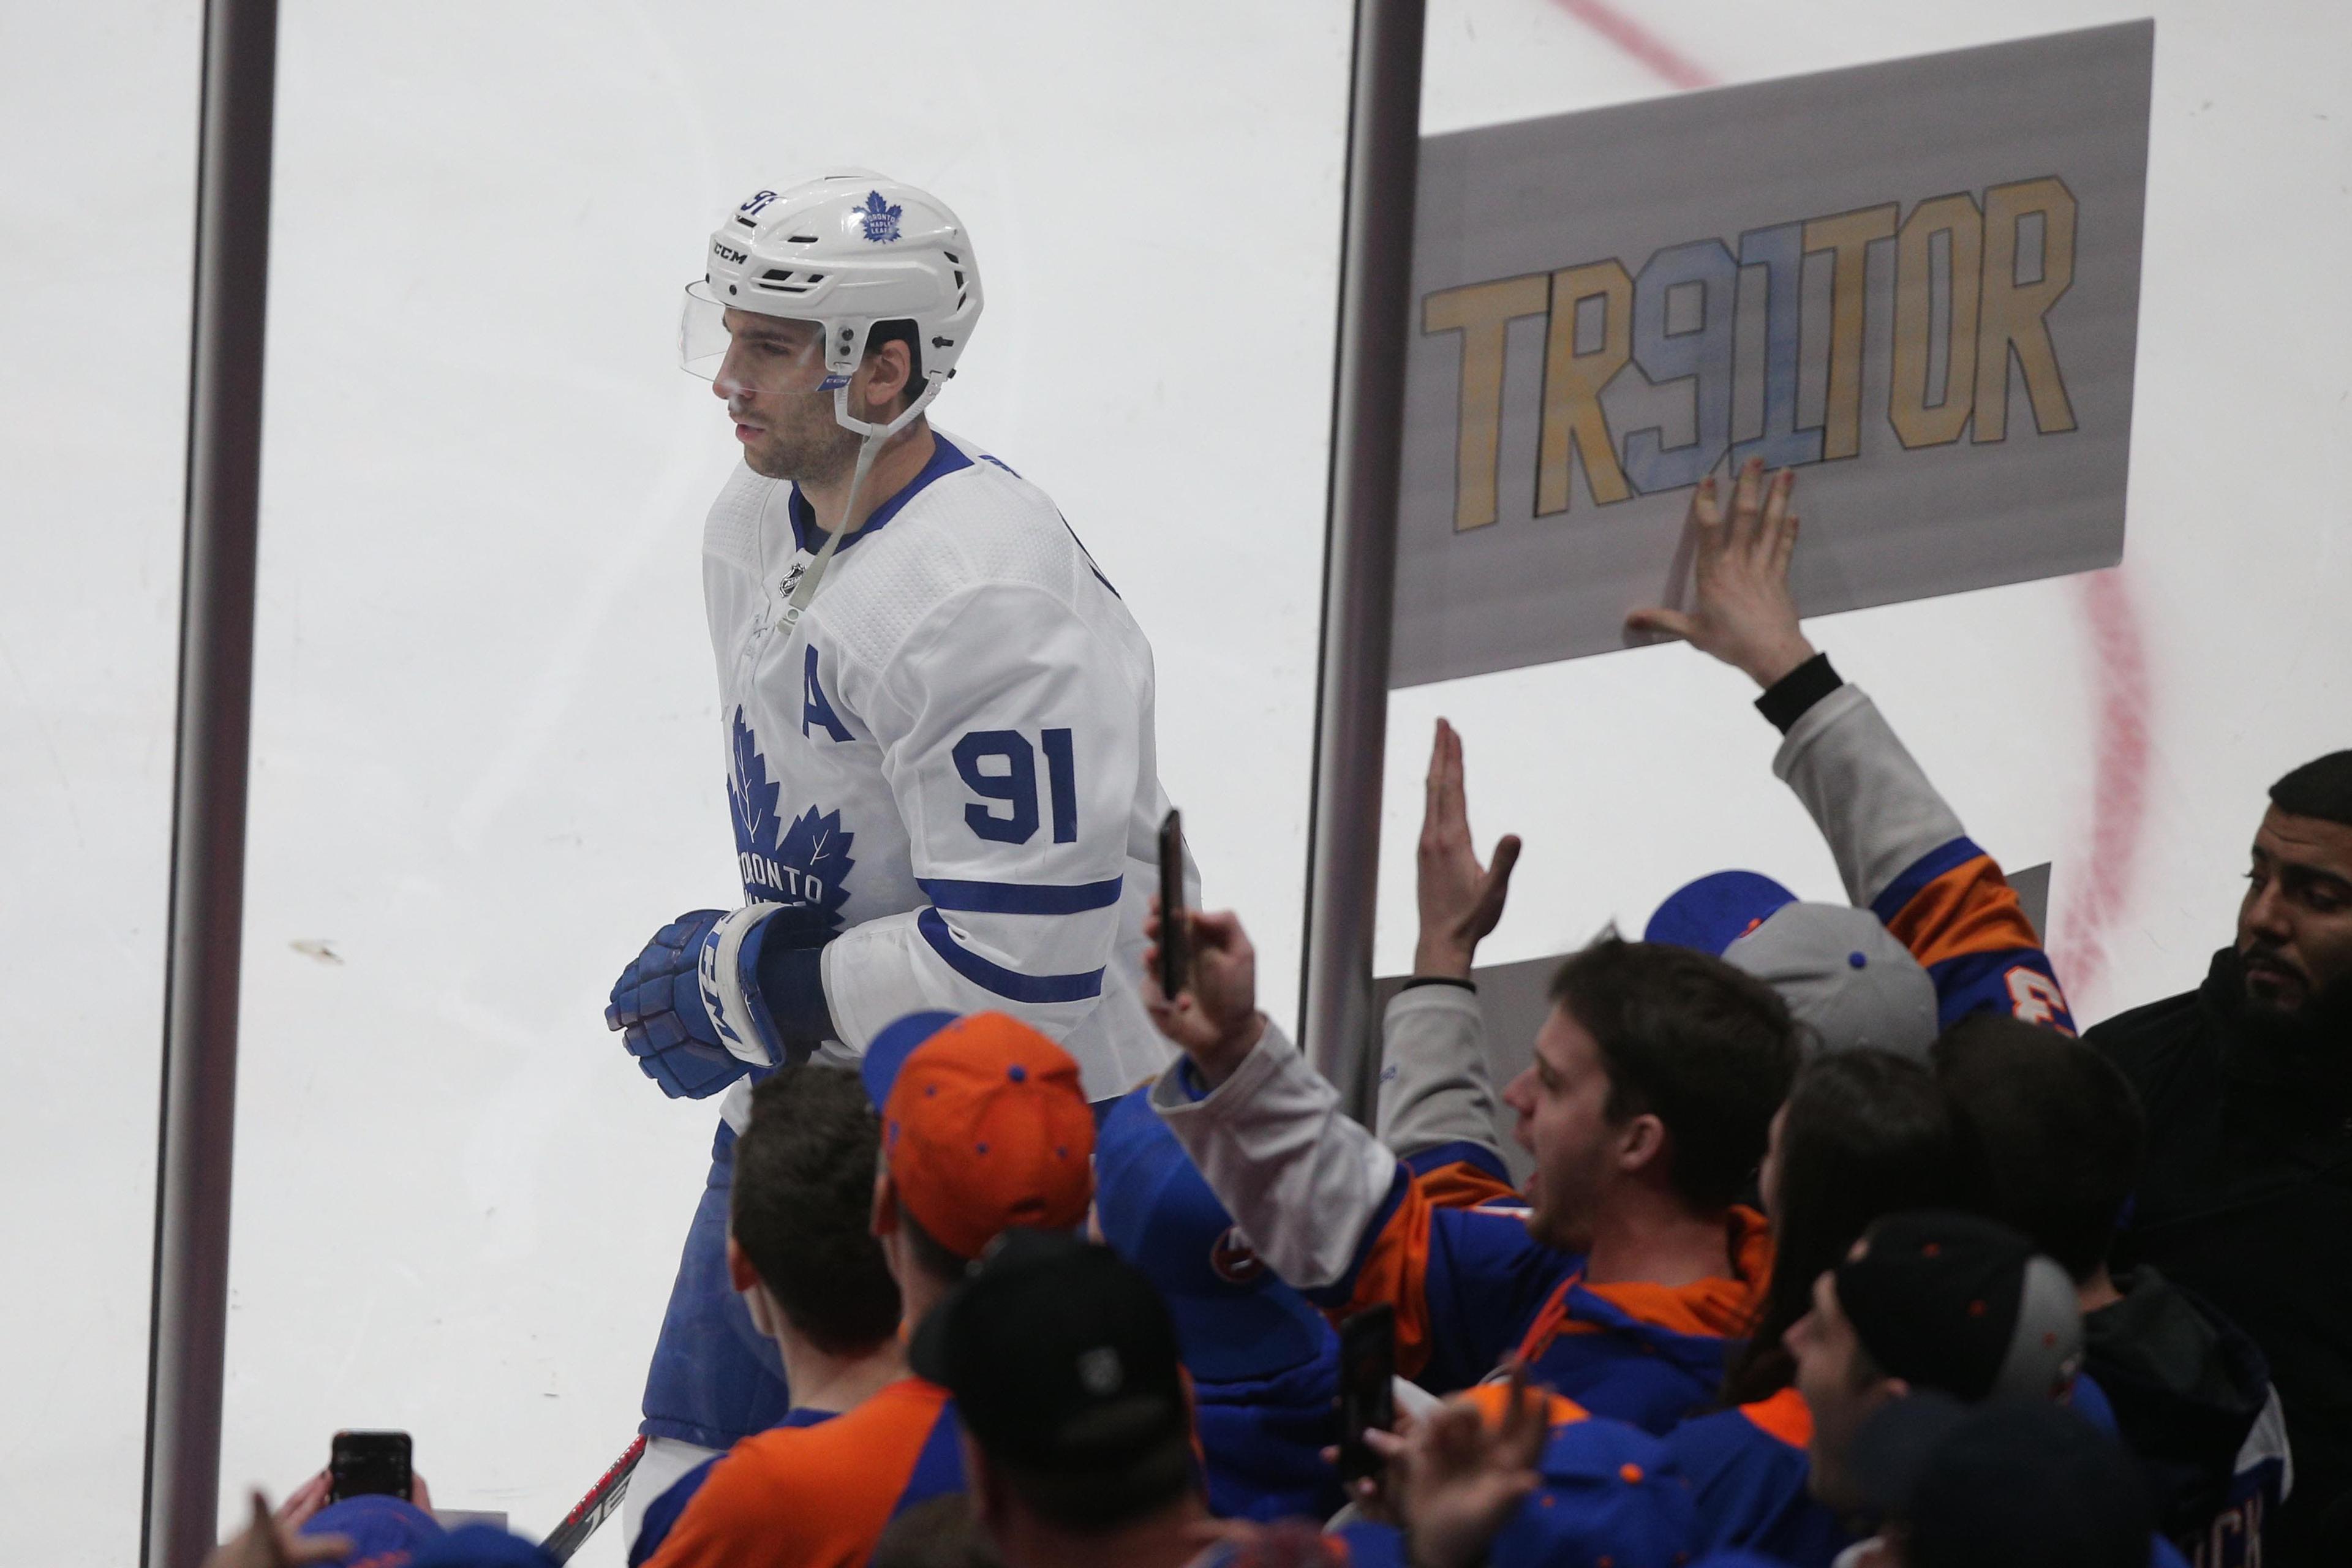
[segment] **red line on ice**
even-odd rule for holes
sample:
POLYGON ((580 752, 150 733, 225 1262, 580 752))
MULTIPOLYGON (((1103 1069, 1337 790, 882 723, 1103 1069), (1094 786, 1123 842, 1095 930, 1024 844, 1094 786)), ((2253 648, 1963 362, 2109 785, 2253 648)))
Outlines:
MULTIPOLYGON (((2075 595, 2089 632, 2098 700, 2089 857, 2067 874, 2068 896, 2052 925, 2053 966, 2078 1003, 2096 992, 2107 964, 2106 938, 2130 891, 2144 832, 2152 704, 2146 638, 2126 583, 2119 568, 2075 577, 2075 595)), ((1556 0, 1562 10, 1678 90, 1720 85, 1720 79, 1608 0, 1556 0)))
POLYGON ((1719 85, 1718 79, 1699 65, 1682 55, 1658 35, 1605 0, 1558 0, 1566 12, 1611 41, 1672 87, 1683 89, 1719 85))

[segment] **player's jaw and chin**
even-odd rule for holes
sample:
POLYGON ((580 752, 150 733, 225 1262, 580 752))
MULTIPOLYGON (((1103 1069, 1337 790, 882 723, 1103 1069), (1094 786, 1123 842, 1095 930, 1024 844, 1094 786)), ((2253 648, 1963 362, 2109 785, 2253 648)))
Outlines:
POLYGON ((728 406, 747 466, 765 479, 823 483, 845 479, 855 463, 858 437, 835 422, 831 393, 799 395, 767 393, 729 399, 728 406))

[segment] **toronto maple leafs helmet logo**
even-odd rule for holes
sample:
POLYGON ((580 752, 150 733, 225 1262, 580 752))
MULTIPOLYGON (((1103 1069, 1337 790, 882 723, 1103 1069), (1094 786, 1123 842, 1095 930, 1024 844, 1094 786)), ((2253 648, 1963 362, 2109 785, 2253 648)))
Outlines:
POLYGON ((839 811, 824 812, 813 805, 788 824, 782 819, 779 785, 772 782, 755 738, 740 708, 733 719, 729 791, 739 853, 739 865, 747 900, 786 905, 770 919, 774 932, 804 932, 812 941, 839 931, 848 893, 846 882, 856 865, 850 854, 855 836, 843 828, 839 811))
POLYGON ((860 211, 864 237, 871 243, 890 243, 900 237, 899 221, 903 214, 902 205, 887 204, 877 190, 870 193, 860 211))

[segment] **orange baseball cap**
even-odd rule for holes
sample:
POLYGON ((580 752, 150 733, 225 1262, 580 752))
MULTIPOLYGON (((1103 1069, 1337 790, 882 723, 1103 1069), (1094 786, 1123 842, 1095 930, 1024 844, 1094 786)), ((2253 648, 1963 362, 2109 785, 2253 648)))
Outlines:
POLYGON ((1074 1058, 1040 1032, 999 1012, 982 1012, 961 1017, 929 1034, 896 1066, 882 1106, 883 1153, 901 1202, 924 1231, 959 1256, 977 1259, 998 1236, 1011 1228, 1070 1229, 1084 1222, 1091 1199, 1095 1123, 1074 1058))

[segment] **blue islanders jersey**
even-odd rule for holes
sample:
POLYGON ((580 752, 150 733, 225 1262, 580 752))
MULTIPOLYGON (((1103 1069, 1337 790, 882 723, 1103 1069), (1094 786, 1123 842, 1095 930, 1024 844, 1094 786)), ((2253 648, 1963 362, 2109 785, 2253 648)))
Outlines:
POLYGON ((2076 1030, 2062 988, 2032 923, 1991 857, 1974 842, 1866 694, 1849 683, 1820 700, 1791 725, 1772 766, 1803 802, 1830 846, 1853 903, 1871 910, 1922 965, 1935 983, 1942 1026, 1977 1011, 1995 1010, 2071 1034, 2076 1030))
POLYGON ((1322 1451, 1339 1441, 1338 1337, 1327 1332, 1320 1352, 1308 1361, 1263 1378, 1224 1381, 1193 1380, 1194 1416, 1211 1511, 1219 1517, 1270 1521, 1294 1518, 1327 1519, 1347 1503, 1335 1469, 1322 1458, 1322 1451))
MULTIPOLYGON (((1139 1002, 1143 914, 1156 884, 1157 829, 1168 805, 1157 778, 1153 658, 1142 632, 1045 494, 968 445, 938 432, 928 466, 840 544, 803 617, 788 626, 780 614, 825 538, 795 486, 738 467, 709 514, 703 572, 743 897, 777 905, 811 943, 826 940, 823 984, 842 1047, 854 1055, 886 1024, 915 1009, 1006 1011, 1057 1040, 1079 1061, 1089 1099, 1107 1100, 1156 1072, 1170 1054, 1139 1002)), ((737 1086, 724 1110, 740 1127, 749 1085, 737 1086)))
POLYGON ((1261 1043, 1213 1096, 1182 1062, 1154 1085, 1151 1100, 1265 1263, 1327 1312, 1353 1312, 1385 1301, 1395 1310, 1397 1372, 1437 1394, 1474 1385, 1516 1351, 1538 1382, 1597 1415, 1661 1434, 1710 1404, 1760 1304, 1772 1248, 1761 1215, 1740 1206, 1726 1214, 1725 1273, 1683 1285, 1587 1282, 1581 1257, 1544 1246, 1528 1232, 1522 1199, 1500 1176, 1492 1152, 1464 1149, 1461 1157, 1416 1172, 1340 1110, 1336 1090, 1308 1066, 1275 1025, 1267 1024, 1261 1043))
POLYGON ((1853 1539, 1834 1512, 1813 1500, 1808 1490, 1812 1419, 1801 1395, 1792 1386, 1756 1403, 1696 1417, 1677 1427, 1664 1441, 1677 1470, 1692 1484, 1699 1547, 1706 1551, 1748 1549, 1799 1568, 1826 1568, 1853 1539))

